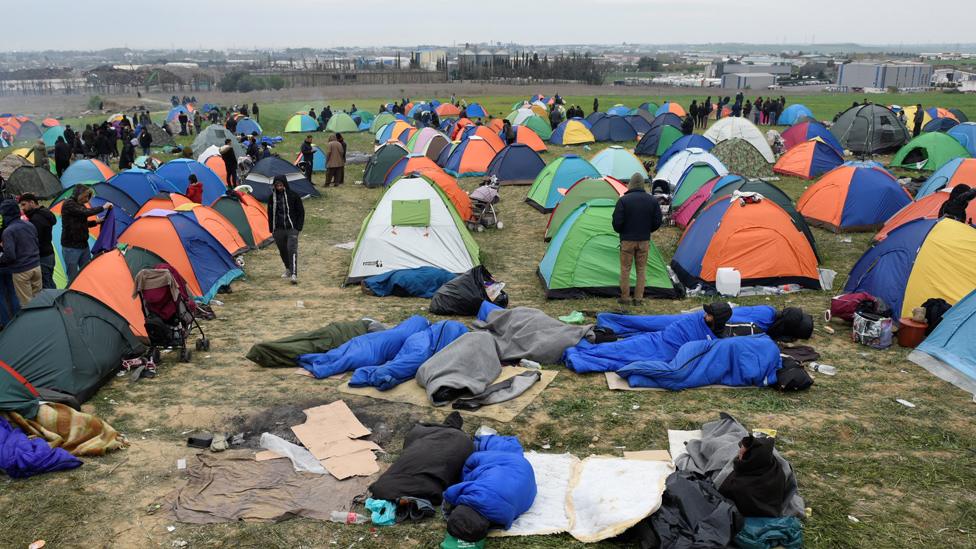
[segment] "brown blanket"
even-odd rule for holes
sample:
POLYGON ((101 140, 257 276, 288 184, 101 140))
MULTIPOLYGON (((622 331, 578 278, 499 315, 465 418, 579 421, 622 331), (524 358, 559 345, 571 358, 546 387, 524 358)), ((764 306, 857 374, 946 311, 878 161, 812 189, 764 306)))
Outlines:
POLYGON ((58 403, 49 403, 41 405, 35 419, 29 420, 14 412, 2 413, 6 418, 25 432, 28 436, 43 438, 53 448, 59 447, 76 456, 101 456, 110 451, 128 447, 128 441, 105 421, 93 415, 78 411, 66 405, 58 403))

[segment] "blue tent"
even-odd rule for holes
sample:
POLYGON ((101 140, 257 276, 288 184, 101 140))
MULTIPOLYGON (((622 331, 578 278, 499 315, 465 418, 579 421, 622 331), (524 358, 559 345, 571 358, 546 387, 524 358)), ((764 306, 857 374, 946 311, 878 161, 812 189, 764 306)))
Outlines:
POLYGON ((951 129, 959 124, 957 121, 947 117, 937 117, 926 123, 922 129, 923 132, 947 132, 951 129))
POLYGON ((607 110, 607 115, 624 116, 630 113, 631 109, 623 105, 617 105, 607 110))
POLYGON ((643 116, 633 114, 635 115, 627 115, 624 117, 639 134, 643 134, 650 130, 652 122, 643 116))
POLYGON ((54 147, 58 138, 64 136, 65 127, 60 125, 51 127, 44 131, 42 138, 46 147, 50 148, 54 147))
POLYGON ((818 138, 835 148, 838 152, 843 153, 844 148, 834 135, 824 126, 818 122, 810 121, 796 123, 783 132, 782 136, 788 149, 814 138, 818 138))
POLYGON ((968 180, 965 174, 973 172, 973 164, 976 164, 976 159, 962 158, 957 158, 948 162, 937 170, 924 182, 916 193, 915 199, 917 200, 936 192, 943 188, 955 186, 957 184, 964 183, 970 185, 971 187, 976 186, 976 182, 968 180), (957 171, 959 175, 957 178, 957 171))
POLYGON ((185 193, 188 186, 188 176, 193 173, 203 185, 203 203, 209 205, 215 201, 227 191, 222 179, 208 167, 196 161, 189 159, 175 159, 166 163, 156 171, 157 175, 170 182, 177 190, 176 192, 185 193))
POLYGON ((167 113, 165 120, 167 122, 175 119, 182 113, 186 114, 189 116, 191 115, 190 111, 183 105, 178 106, 174 107, 167 113))
POLYGON ((73 186, 78 183, 82 183, 103 182, 114 175, 110 169, 98 160, 87 159, 77 161, 71 164, 61 176, 61 183, 64 188, 68 188, 73 186))
POLYGON ((594 137, 598 141, 624 142, 637 140, 637 131, 623 116, 613 115, 612 114, 601 118, 591 125, 590 130, 594 137))
POLYGON ((972 337, 976 330, 976 291, 973 291, 953 306, 943 317, 938 325, 908 358, 934 375, 976 396, 976 340, 972 337))
POLYGON ((692 134, 683 136, 675 141, 659 158, 657 165, 664 166, 668 160, 675 154, 683 150, 690 148, 698 148, 709 152, 715 145, 710 139, 698 134, 692 134))
POLYGON ((263 134, 263 130, 259 123, 250 118, 243 118, 237 122, 236 131, 238 134, 242 133, 249 136, 256 131, 259 135, 263 134))
POLYGON ((133 168, 119 173, 107 181, 108 185, 122 190, 131 197, 141 206, 161 192, 181 193, 186 191, 185 185, 182 190, 171 182, 148 170, 133 168))
POLYGON ((972 122, 965 122, 954 127, 947 132, 947 133, 962 144, 972 156, 976 157, 976 123, 972 122))
POLYGON ((602 119, 608 116, 608 114, 603 112, 596 111, 585 117, 588 123, 593 124, 602 119))
POLYGON ((466 114, 468 118, 486 118, 488 115, 486 111, 480 104, 476 103, 472 103, 467 106, 465 110, 466 114))
POLYGON ((519 143, 514 143, 507 146, 497 153, 488 166, 486 177, 496 176, 499 183, 506 184, 531 184, 542 170, 546 167, 545 161, 529 146, 519 143))
POLYGON ((793 104, 785 108, 779 116, 777 122, 780 125, 792 125, 807 120, 805 119, 816 120, 811 110, 803 104, 793 104))

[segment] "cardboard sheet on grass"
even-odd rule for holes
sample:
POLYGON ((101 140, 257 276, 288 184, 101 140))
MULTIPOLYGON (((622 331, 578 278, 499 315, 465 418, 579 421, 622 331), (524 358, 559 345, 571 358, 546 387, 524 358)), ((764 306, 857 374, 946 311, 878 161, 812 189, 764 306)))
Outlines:
MULTIPOLYGON (((541 379, 527 391, 523 394, 512 400, 483 407, 473 411, 462 410, 462 413, 491 419, 502 422, 510 422, 522 412, 554 379, 558 372, 553 370, 541 370, 541 379)), ((388 391, 380 391, 371 387, 351 388, 345 380, 338 385, 339 392, 396 402, 401 402, 423 407, 433 407, 428 398, 424 388, 413 380, 407 381, 388 391)), ((529 370, 521 367, 503 367, 501 375, 492 383, 496 383, 529 370)), ((448 413, 454 410, 449 405, 436 408, 448 413)))
POLYGON ((665 452, 638 452, 626 453, 624 458, 608 456, 590 456, 582 461, 570 454, 543 454, 531 452, 524 454, 534 469, 537 486, 537 495, 532 507, 520 516, 508 531, 494 531, 490 534, 497 537, 512 536, 544 535, 567 532, 581 542, 594 542, 617 536, 657 510, 661 504, 666 478, 675 470, 665 452))
MULTIPOLYGON (((355 476, 367 476, 378 472, 379 468, 374 451, 383 451, 375 442, 360 439, 371 434, 370 430, 362 425, 345 403, 340 400, 329 404, 303 410, 306 415, 305 423, 290 428, 305 447, 323 466, 331 475, 340 480, 355 476)), ((254 459, 258 461, 270 460, 284 457, 270 451, 257 452, 254 459)))
MULTIPOLYGON (((627 380, 621 377, 614 372, 604 372, 609 390, 636 391, 665 391, 674 392, 667 389, 661 388, 635 387, 630 387, 627 380)), ((708 385, 685 390, 706 389, 754 389, 760 387, 748 386, 708 385)))

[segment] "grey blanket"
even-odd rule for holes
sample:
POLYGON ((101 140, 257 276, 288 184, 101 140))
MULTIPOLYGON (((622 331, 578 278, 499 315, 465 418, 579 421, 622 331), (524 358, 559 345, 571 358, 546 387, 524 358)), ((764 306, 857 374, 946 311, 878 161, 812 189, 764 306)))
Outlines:
POLYGON ((441 406, 461 397, 470 397, 482 394, 501 374, 501 364, 493 336, 485 332, 470 332, 461 336, 423 363, 418 370, 415 378, 418 384, 425 388, 429 399, 434 406, 441 406))
MULTIPOLYGON (((687 453, 679 456, 675 463, 678 470, 702 474, 710 478, 716 487, 720 487, 733 470, 733 462, 739 453, 738 445, 741 439, 749 435, 749 431, 730 415, 722 413, 719 420, 706 423, 702 426, 702 439, 688 441, 686 445, 687 453)), ((781 516, 790 516, 803 517, 805 506, 803 499, 799 496, 796 478, 790 463, 774 449, 772 454, 780 464, 790 490, 781 516)))
POLYGON ((518 307, 511 309, 495 310, 488 314, 487 321, 475 320, 471 328, 490 334, 495 342, 501 362, 511 362, 526 358, 544 364, 555 364, 559 362, 565 350, 576 345, 584 338, 592 342, 594 338, 593 325, 579 326, 567 325, 537 309, 525 307, 518 307))

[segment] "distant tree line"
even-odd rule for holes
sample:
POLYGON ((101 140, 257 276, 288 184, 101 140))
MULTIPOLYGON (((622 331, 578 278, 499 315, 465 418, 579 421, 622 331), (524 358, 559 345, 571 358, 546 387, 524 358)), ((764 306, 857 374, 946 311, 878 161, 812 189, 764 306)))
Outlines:
POLYGON ((497 58, 481 63, 459 63, 457 77, 464 79, 505 78, 525 78, 563 80, 576 80, 591 84, 602 84, 606 72, 588 53, 580 54, 558 55, 551 57, 547 55, 540 56, 536 53, 521 52, 508 57, 506 62, 497 58))
POLYGON ((238 70, 227 73, 221 79, 218 84, 218 88, 224 92, 240 92, 245 93, 260 90, 279 90, 286 87, 286 82, 281 76, 275 75, 270 75, 265 77, 253 75, 246 71, 242 71, 238 70))

